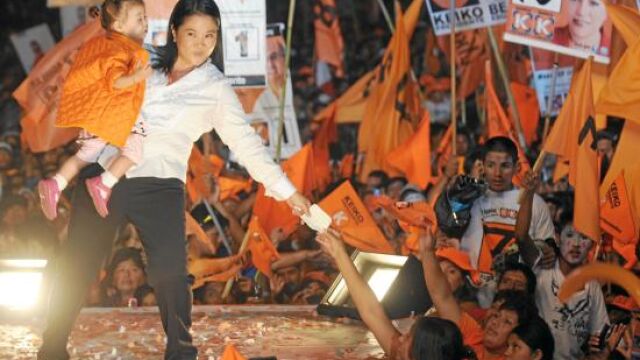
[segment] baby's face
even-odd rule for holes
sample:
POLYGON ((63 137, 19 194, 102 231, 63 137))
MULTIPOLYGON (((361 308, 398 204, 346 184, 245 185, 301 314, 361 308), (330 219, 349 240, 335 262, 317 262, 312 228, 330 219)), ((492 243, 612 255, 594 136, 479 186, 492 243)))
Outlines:
POLYGON ((119 31, 125 35, 131 38, 142 42, 146 35, 148 27, 147 19, 144 5, 135 3, 125 3, 125 4, 117 20, 119 23, 120 27, 119 31))

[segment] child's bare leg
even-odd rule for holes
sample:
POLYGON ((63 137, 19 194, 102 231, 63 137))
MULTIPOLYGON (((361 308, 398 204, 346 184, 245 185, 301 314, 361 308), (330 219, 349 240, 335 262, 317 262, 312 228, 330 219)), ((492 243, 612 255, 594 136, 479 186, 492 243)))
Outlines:
POLYGON ((68 182, 72 180, 81 170, 90 163, 81 159, 77 155, 73 155, 65 161, 57 173, 54 177, 54 179, 58 184, 59 189, 62 191, 67 186, 68 182))
POLYGON ((135 162, 128 157, 124 155, 119 155, 110 165, 108 168, 101 176, 102 181, 107 187, 112 188, 118 181, 129 169, 135 165, 135 162))

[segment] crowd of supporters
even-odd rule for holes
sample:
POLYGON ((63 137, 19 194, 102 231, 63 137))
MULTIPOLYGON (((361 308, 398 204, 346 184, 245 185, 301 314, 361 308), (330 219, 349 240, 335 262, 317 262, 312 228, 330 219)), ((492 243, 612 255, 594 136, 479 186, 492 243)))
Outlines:
MULTIPOLYGON (((486 265, 482 248, 473 248, 487 228, 485 208, 500 211, 500 204, 513 204, 520 192, 511 188, 518 155, 508 140, 485 140, 473 98, 469 100, 455 140, 457 154, 440 154, 436 150, 444 140, 447 126, 436 120, 443 117, 432 113, 431 140, 434 181, 423 189, 404 178, 379 171, 359 175, 359 161, 353 167, 357 172, 344 171, 345 161, 353 151, 356 134, 354 125, 340 125, 338 141, 330 147, 332 180, 323 192, 314 194, 314 203, 349 179, 397 255, 413 252, 422 261, 428 288, 439 316, 451 323, 414 325, 410 336, 423 336, 428 327, 454 325, 449 341, 459 336, 481 359, 515 357, 522 342, 532 353, 539 352, 541 359, 551 359, 555 347, 556 358, 630 358, 635 342, 638 307, 621 288, 591 285, 565 308, 557 303, 557 288, 568 273, 597 255, 622 266, 630 264, 612 249, 610 242, 586 238, 572 227, 574 194, 566 176, 555 180, 553 157, 545 163, 539 175, 528 174, 519 182, 526 194, 518 212, 511 214, 514 226, 510 231, 518 246, 492 253, 486 265), (449 236, 439 228, 420 236, 420 248, 408 243, 410 235, 396 217, 376 204, 375 197, 386 196, 397 202, 434 202, 462 174, 488 182, 489 191, 476 200, 469 227, 461 237, 449 236), (496 275, 485 279, 476 275, 476 268, 485 266, 496 275), (608 342, 598 338, 612 324, 630 324, 614 327, 608 342)), ((193 291, 195 304, 318 304, 340 271, 345 274, 345 264, 340 259, 353 248, 341 248, 338 234, 326 234, 319 245, 314 232, 302 224, 290 233, 280 228, 271 229, 268 235, 281 257, 271 263, 271 275, 262 274, 251 264, 251 255, 239 251, 251 217, 258 190, 257 184, 230 194, 222 194, 220 181, 210 178, 212 192, 204 198, 210 208, 188 198, 186 212, 188 218, 187 241, 191 265, 204 264, 212 273, 233 269, 236 274, 231 290, 225 295, 225 281, 195 282, 193 291)), ((20 109, 10 95, 23 78, 13 50, 5 45, 1 59, 3 71, 0 86, 0 170, 1 174, 0 223, 0 257, 45 258, 55 267, 55 255, 66 237, 73 186, 65 191, 57 220, 47 222, 41 213, 36 185, 43 177, 49 177, 76 148, 75 143, 43 153, 32 153, 22 146, 20 136, 20 109)), ((315 115, 380 60, 390 34, 379 12, 363 15, 376 1, 345 12, 341 25, 345 39, 360 39, 345 48, 347 77, 334 80, 330 87, 316 87, 313 69, 313 45, 309 29, 293 33, 292 74, 295 107, 303 144, 313 139, 319 128, 312 121, 315 115)), ((112 252, 86 298, 86 306, 155 306, 153 291, 146 280, 142 239, 133 225, 121 227, 112 252)), ((615 151, 621 127, 620 120, 608 119, 607 127, 597 134, 597 149, 603 159, 603 174, 615 151)), ((375 311, 362 317, 388 353, 402 351, 402 340, 379 323, 383 322, 375 311)), ((212 132, 212 153, 226 161, 220 177, 248 181, 248 174, 230 161, 228 151, 212 132)), ((411 48, 418 77, 426 65, 423 42, 428 23, 419 25, 411 48)), ((426 106, 436 112, 442 93, 424 88, 425 92, 434 94, 426 106)), ((532 164, 540 151, 540 141, 532 141, 526 155, 532 164)), ((287 9, 281 4, 272 6, 283 14, 287 9)), ((626 267, 639 272, 637 264, 626 267)), ((43 20, 55 23, 51 16, 43 20)), ((203 141, 195 145, 203 150, 203 141)))

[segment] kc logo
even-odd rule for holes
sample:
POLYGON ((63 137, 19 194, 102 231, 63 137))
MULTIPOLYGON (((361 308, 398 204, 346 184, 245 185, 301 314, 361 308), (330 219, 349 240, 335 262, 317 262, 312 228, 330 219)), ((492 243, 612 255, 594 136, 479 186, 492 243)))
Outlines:
POLYGON ((554 34, 555 20, 553 16, 532 12, 513 9, 513 21, 511 25, 512 31, 523 35, 534 36, 538 38, 550 40, 552 39, 554 34))
POLYGON ((560 12, 562 0, 512 0, 515 5, 520 5, 539 9, 556 13, 560 12))

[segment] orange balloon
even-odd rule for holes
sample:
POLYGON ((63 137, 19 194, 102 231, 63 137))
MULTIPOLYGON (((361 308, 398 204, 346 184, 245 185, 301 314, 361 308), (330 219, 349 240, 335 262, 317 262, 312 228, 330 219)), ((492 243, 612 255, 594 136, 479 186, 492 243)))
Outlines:
POLYGON ((630 271, 618 266, 610 264, 596 262, 581 267, 573 271, 565 280, 560 288, 558 295, 560 301, 565 302, 576 292, 583 289, 586 283, 591 280, 606 281, 613 283, 620 286, 626 290, 630 297, 640 304, 640 279, 630 271))

